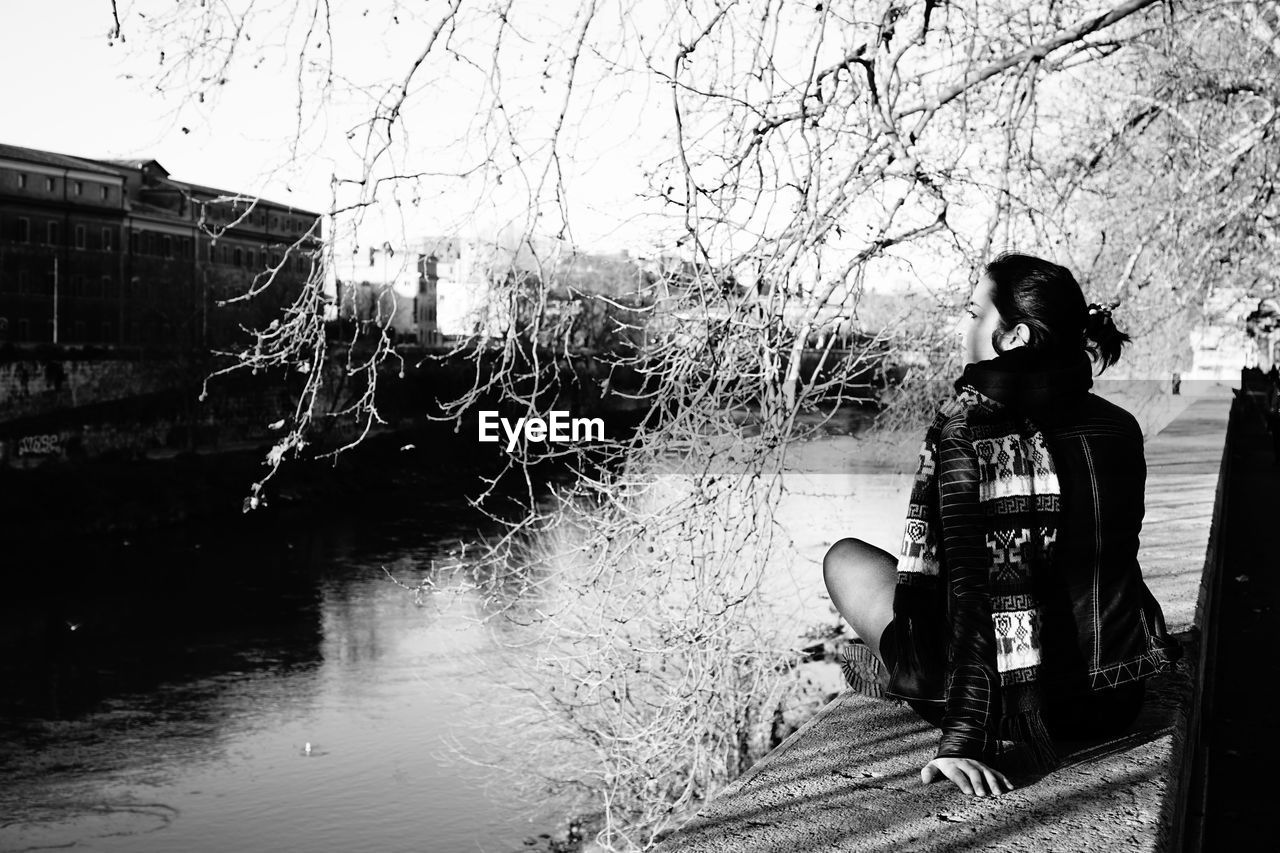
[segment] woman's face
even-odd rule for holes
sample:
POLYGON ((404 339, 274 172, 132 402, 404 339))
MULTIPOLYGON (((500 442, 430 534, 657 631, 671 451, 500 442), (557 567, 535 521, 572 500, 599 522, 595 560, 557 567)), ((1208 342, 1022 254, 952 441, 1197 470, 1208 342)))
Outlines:
MULTIPOLYGON (((960 338, 962 356, 966 365, 974 362, 996 358, 998 354, 992 344, 992 336, 1001 323, 1001 316, 991 300, 993 282, 985 274, 976 285, 956 333, 960 338)), ((1020 322, 1014 329, 1009 331, 999 339, 1002 349, 1006 350, 1025 345, 1028 338, 1028 328, 1020 322)))

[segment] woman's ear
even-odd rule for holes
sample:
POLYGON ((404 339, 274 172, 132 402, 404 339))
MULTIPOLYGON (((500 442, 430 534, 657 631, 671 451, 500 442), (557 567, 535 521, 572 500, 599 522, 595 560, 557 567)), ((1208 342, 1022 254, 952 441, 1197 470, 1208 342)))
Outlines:
POLYGON ((1006 350, 1028 345, 1031 336, 1029 327, 1024 323, 1020 322, 1007 334, 1006 341, 1006 350))

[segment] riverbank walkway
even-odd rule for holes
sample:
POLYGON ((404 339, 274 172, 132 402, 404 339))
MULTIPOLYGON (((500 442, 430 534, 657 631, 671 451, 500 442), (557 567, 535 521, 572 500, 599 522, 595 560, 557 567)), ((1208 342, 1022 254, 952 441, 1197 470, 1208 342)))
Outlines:
POLYGON ((1182 772, 1183 743, 1192 709, 1193 679, 1199 655, 1198 606, 1208 558, 1231 402, 1231 388, 1218 385, 1220 393, 1198 397, 1146 441, 1147 499, 1140 554, 1145 580, 1161 604, 1169 629, 1184 646, 1184 660, 1175 672, 1149 680, 1143 713, 1129 732, 1111 741, 1070 744, 1063 766, 1048 775, 1010 772, 1016 789, 995 799, 966 796, 946 780, 926 786, 920 782, 919 771, 934 755, 939 734, 905 705, 844 690, 790 737, 731 784, 658 848, 665 853, 857 851, 1117 851, 1177 849, 1181 834, 1180 787, 1187 784, 1182 772))

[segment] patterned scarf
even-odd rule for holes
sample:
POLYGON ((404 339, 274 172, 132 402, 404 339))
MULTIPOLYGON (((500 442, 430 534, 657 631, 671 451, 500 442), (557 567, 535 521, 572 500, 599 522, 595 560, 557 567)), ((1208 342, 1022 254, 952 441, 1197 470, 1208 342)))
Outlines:
POLYGON ((1061 511, 1059 482, 1042 432, 1028 419, 967 384, 957 383, 958 393, 942 406, 926 433, 913 486, 899 561, 894 610, 906 618, 929 619, 951 608, 937 604, 949 591, 947 569, 939 525, 939 486, 936 479, 940 430, 949 419, 962 414, 969 428, 979 475, 978 491, 986 544, 991 556, 988 583, 1001 701, 1000 738, 1026 743, 1036 764, 1050 768, 1058 762, 1052 740, 1040 716, 1041 612, 1034 593, 1036 575, 1049 569, 1061 511))

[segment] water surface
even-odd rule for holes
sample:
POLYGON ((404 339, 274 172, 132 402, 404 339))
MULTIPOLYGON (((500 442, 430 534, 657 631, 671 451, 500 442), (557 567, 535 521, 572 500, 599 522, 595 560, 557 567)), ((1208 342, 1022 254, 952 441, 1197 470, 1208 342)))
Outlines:
POLYGON ((415 605, 411 594, 390 582, 384 568, 413 581, 477 528, 455 500, 372 506, 319 523, 237 536, 235 531, 195 531, 99 547, 92 556, 104 570, 129 567, 125 583, 85 581, 33 595, 7 635, 5 674, 18 689, 6 695, 0 790, 0 848, 119 851, 514 850, 525 838, 556 826, 552 803, 531 823, 509 791, 493 798, 494 772, 449 758, 448 742, 500 729, 505 709, 473 675, 478 662, 502 670, 504 653, 475 622, 477 602, 458 601, 446 610, 415 605))

